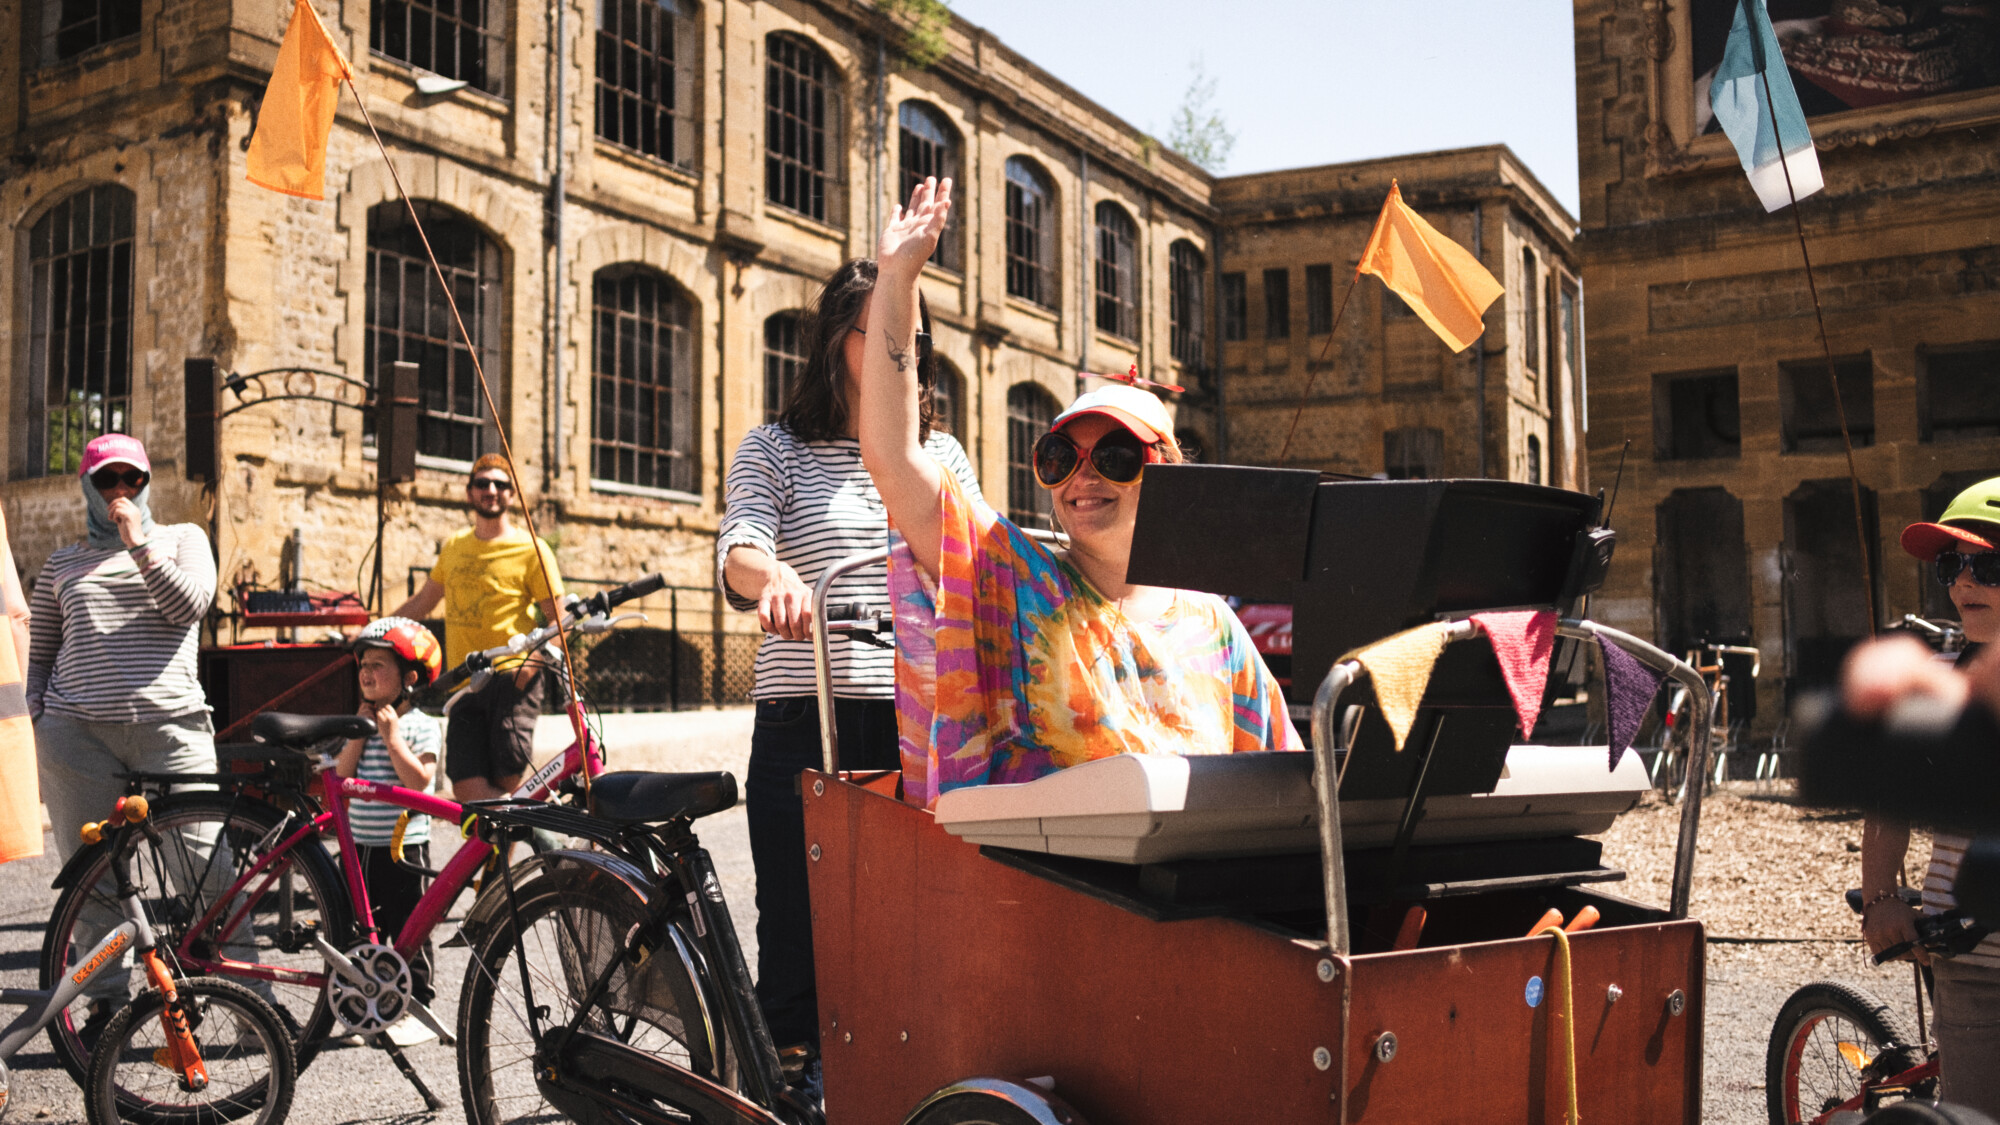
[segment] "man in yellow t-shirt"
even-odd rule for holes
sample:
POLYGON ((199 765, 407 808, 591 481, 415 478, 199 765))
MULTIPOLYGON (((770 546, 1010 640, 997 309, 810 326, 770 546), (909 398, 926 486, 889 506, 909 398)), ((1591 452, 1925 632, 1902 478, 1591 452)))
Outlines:
MULTIPOLYGON (((504 644, 511 635, 526 633, 538 626, 532 608, 539 604, 544 620, 555 620, 564 587, 550 547, 510 524, 509 513, 516 492, 504 458, 490 453, 475 461, 467 486, 467 500, 474 512, 474 525, 447 538, 424 587, 395 611, 395 615, 422 620, 444 603, 446 664, 453 667, 470 653, 504 644)), ((446 729, 445 771, 457 800, 476 800, 504 796, 519 784, 531 757, 534 729, 543 704, 543 677, 519 655, 496 663, 496 673, 480 691, 463 697, 452 705, 446 729)))

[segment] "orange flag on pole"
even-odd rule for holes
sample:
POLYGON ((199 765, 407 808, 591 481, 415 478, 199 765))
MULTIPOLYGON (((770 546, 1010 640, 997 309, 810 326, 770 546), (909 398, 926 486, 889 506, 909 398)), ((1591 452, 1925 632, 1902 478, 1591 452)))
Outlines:
POLYGON ((1505 290, 1473 255, 1443 235, 1403 202, 1395 181, 1359 264, 1359 272, 1374 274, 1403 299, 1424 322, 1456 351, 1464 351, 1483 331, 1483 313, 1505 290))
POLYGON ((353 73, 308 0, 297 0, 263 100, 247 156, 248 180, 271 190, 315 200, 323 199, 327 143, 339 96, 339 84, 353 73))

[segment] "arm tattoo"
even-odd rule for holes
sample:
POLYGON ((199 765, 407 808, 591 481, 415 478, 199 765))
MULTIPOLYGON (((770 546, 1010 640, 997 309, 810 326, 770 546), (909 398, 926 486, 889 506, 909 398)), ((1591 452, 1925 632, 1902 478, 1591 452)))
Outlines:
POLYGON ((899 373, 907 372, 911 365, 910 349, 906 347, 899 349, 891 339, 886 345, 889 358, 894 362, 899 373))

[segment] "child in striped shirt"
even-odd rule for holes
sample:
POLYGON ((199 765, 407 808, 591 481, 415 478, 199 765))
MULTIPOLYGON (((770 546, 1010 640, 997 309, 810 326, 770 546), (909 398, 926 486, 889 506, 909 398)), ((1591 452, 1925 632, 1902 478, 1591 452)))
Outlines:
MULTIPOLYGON (((347 741, 335 764, 339 776, 433 792, 442 739, 438 721, 412 706, 411 692, 434 681, 443 661, 436 637, 419 622, 388 616, 368 625, 354 642, 360 699, 359 714, 376 722, 376 735, 347 741)), ((390 847, 401 809, 377 802, 357 801, 349 804, 349 818, 379 938, 384 944, 392 943, 412 914, 425 889, 425 876, 397 862, 390 847)), ((403 861, 421 869, 429 867, 429 825, 427 817, 413 815, 403 834, 403 861)), ((414 999, 428 1008, 434 999, 432 984, 433 952, 428 940, 411 960, 414 999)), ((386 1030, 397 1046, 408 1046, 435 1037, 424 1025, 407 1016, 386 1030)))

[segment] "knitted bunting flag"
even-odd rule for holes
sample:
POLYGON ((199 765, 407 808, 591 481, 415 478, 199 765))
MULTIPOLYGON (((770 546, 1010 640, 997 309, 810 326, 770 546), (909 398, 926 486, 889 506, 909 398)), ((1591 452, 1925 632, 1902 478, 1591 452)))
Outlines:
POLYGON ((1402 750, 1436 662, 1444 646, 1449 623, 1437 622, 1391 636, 1355 652, 1351 657, 1366 668, 1373 682, 1377 702, 1391 730, 1396 752, 1402 750))
POLYGON ((1490 641, 1516 710, 1523 741, 1531 737, 1546 691, 1557 621, 1554 612, 1525 610, 1473 614, 1471 618, 1482 630, 1490 641))
POLYGON ((1665 675, 1650 668, 1618 646, 1599 637, 1603 660, 1606 707, 1609 731, 1609 768, 1614 769, 1636 735, 1642 721, 1658 691, 1665 675))

